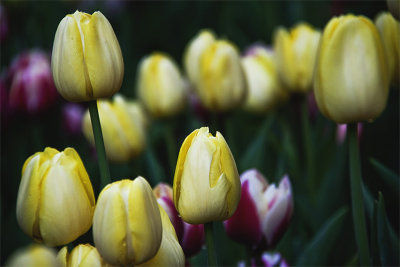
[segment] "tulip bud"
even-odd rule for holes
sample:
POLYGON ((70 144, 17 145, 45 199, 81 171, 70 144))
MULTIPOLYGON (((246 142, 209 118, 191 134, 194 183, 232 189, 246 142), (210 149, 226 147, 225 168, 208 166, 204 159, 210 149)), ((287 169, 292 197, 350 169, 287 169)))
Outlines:
POLYGON ((189 224, 185 222, 179 217, 174 205, 173 200, 173 193, 172 189, 169 185, 164 183, 159 183, 153 190, 159 204, 166 212, 175 229, 176 234, 186 257, 190 257, 200 252, 201 248, 204 243, 205 236, 204 231, 204 226, 201 224, 196 225, 194 224, 189 224))
POLYGON ((95 100, 99 98, 106 98, 110 97, 120 89, 123 78, 124 68, 122 55, 120 47, 111 25, 101 12, 95 12, 91 15, 77 11, 73 14, 69 14, 61 20, 56 32, 53 47, 52 60, 51 64, 54 81, 59 93, 68 101, 77 102, 95 100))
POLYGON ((158 203, 166 212, 175 229, 176 234, 179 240, 183 239, 182 238, 183 232, 183 227, 184 227, 182 219, 179 217, 178 213, 175 208, 173 201, 173 192, 171 187, 167 184, 163 183, 159 183, 153 190, 154 193, 158 203))
POLYGON ((61 263, 62 267, 68 267, 91 266, 97 266, 99 267, 104 266, 108 266, 101 257, 99 253, 96 248, 89 244, 80 244, 73 249, 69 254, 67 246, 64 247, 58 252, 57 257, 58 261, 61 263))
POLYGON ((162 226, 162 239, 160 247, 157 253, 153 258, 148 261, 138 266, 185 266, 185 256, 181 247, 179 243, 173 226, 165 210, 160 206, 159 208, 161 216, 162 226))
POLYGON ((190 41, 185 50, 184 57, 184 67, 186 74, 191 82, 196 85, 200 71, 199 67, 201 55, 202 55, 206 48, 216 41, 214 33, 208 30, 202 30, 190 41))
POLYGON ((180 150, 177 162, 173 186, 174 204, 183 220, 191 224, 201 224, 214 221, 219 221, 228 219, 235 211, 240 199, 240 181, 235 161, 229 148, 223 136, 218 131, 215 137, 210 134, 208 127, 203 127, 192 132, 184 141, 180 150))
MULTIPOLYGON (((132 101, 125 99, 122 95, 118 94, 114 96, 112 101, 108 100, 100 100, 97 102, 104 141, 107 158, 111 161, 122 163, 130 160, 142 152, 145 148, 146 138, 147 119, 141 104, 136 101, 132 101)), ((83 132, 85 136, 92 145, 95 144, 89 110, 87 110, 83 119, 83 132)))
POLYGON ((394 19, 392 15, 388 12, 382 12, 376 17, 375 24, 382 38, 383 43, 387 58, 389 73, 390 81, 394 84, 398 85, 399 81, 399 76, 400 46, 400 23, 394 19))
POLYGON ((244 172, 241 176, 242 195, 237 210, 231 218, 224 222, 226 231, 229 237, 236 241, 255 248, 260 247, 264 247, 270 248, 275 245, 288 226, 292 214, 293 206, 293 197, 289 179, 286 175, 281 181, 278 188, 273 184, 269 185, 263 175, 256 170, 252 169, 244 172))
POLYGON ((58 98, 58 96, 51 74, 49 56, 44 52, 40 50, 34 50, 29 52, 25 52, 17 56, 13 61, 9 71, 9 80, 10 84, 9 103, 11 109, 31 114, 35 114, 45 110, 53 105, 58 98))
POLYGON ((289 33, 285 28, 279 27, 274 36, 274 48, 277 58, 277 66, 281 80, 287 89, 293 92, 299 92, 303 93, 309 91, 312 87, 312 81, 317 50, 320 37, 320 32, 314 29, 309 25, 305 23, 301 23, 292 28, 289 33))
POLYGON ((156 52, 146 57, 139 63, 138 70, 138 83, 137 87, 139 99, 144 103, 145 107, 149 110, 151 114, 157 117, 166 117, 174 115, 181 111, 185 104, 185 84, 177 65, 170 57, 162 53, 156 52))
POLYGON ((209 110, 222 112, 230 110, 240 105, 243 101, 246 95, 246 82, 243 70, 241 64, 238 50, 234 45, 227 41, 222 40, 218 40, 207 47, 201 55, 199 63, 199 75, 195 85, 196 92, 204 106, 209 110))
POLYGON ((80 105, 75 103, 67 103, 63 108, 63 126, 67 133, 71 134, 72 135, 78 135, 82 133, 82 121, 84 112, 84 108, 80 105))
POLYGON ((23 231, 37 241, 42 242, 50 246, 57 246, 66 244, 73 241, 80 236, 89 230, 92 224, 92 220, 95 204, 94 194, 89 177, 77 152, 72 148, 66 148, 62 153, 52 148, 47 148, 42 152, 38 152, 28 158, 23 165, 21 182, 19 187, 16 212, 18 222, 23 231))
POLYGON ((242 59, 242 65, 246 76, 248 92, 244 106, 245 109, 252 112, 261 113, 268 111, 274 108, 288 97, 288 93, 283 88, 280 83, 276 66, 276 62, 275 55, 273 51, 258 45, 250 48, 242 59))
POLYGON ((340 17, 336 17, 330 20, 324 30, 321 40, 317 58, 314 83, 314 90, 317 103, 320 110, 323 115, 337 123, 348 123, 362 121, 371 121, 380 115, 385 108, 389 90, 389 81, 388 72, 383 45, 378 31, 375 26, 368 18, 361 16, 346 15, 340 17))
POLYGON ((33 245, 19 249, 12 254, 6 261, 5 266, 13 267, 30 266, 52 267, 57 266, 61 266, 60 262, 57 260, 56 253, 53 249, 42 245, 36 244, 31 244, 33 245))
POLYGON ((106 186, 100 193, 94 214, 93 221, 93 237, 95 245, 103 259, 107 262, 114 265, 135 265, 143 263, 155 256, 160 246, 162 237, 162 227, 160 213, 157 202, 147 181, 142 177, 138 177, 133 181, 127 179, 115 182, 106 186))

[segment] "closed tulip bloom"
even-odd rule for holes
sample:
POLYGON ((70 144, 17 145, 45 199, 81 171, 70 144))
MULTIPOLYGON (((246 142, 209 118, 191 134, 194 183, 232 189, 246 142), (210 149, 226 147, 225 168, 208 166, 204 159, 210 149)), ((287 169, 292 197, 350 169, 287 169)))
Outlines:
POLYGON ((212 31, 208 30, 202 30, 190 41, 185 50, 184 57, 184 61, 183 63, 186 74, 192 84, 196 84, 200 71, 199 66, 200 59, 202 54, 206 49, 209 46, 216 41, 215 35, 212 31))
MULTIPOLYGON (((139 102, 126 99, 122 95, 118 94, 114 96, 112 100, 100 100, 97 102, 107 158, 111 161, 120 163, 127 162, 139 154, 144 150, 146 142, 146 138, 147 118, 142 106, 139 102)), ((83 119, 83 132, 85 136, 93 146, 95 144, 89 110, 87 110, 83 119)))
POLYGON ((349 123, 361 121, 372 121, 382 113, 386 106, 389 89, 389 78, 384 49, 379 33, 375 26, 368 18, 362 16, 346 15, 331 19, 326 26, 322 35, 316 63, 314 86, 314 92, 318 106, 322 114, 336 123, 349 123))
POLYGON ((185 266, 185 256, 181 247, 178 241, 173 225, 172 225, 168 215, 161 205, 159 208, 160 210, 163 231, 162 229, 162 239, 160 247, 157 253, 153 258, 148 261, 138 266, 185 266))
POLYGON ((262 113, 270 110, 274 108, 288 97, 288 93, 281 85, 278 75, 276 64, 275 53, 271 50, 259 45, 250 48, 242 58, 242 64, 246 76, 248 92, 244 105, 244 109, 257 113, 262 113))
POLYGON ((181 111, 185 104, 186 99, 185 90, 185 84, 178 67, 174 61, 170 57, 162 53, 156 52, 146 57, 139 63, 138 69, 138 80, 137 89, 139 98, 152 115, 156 117, 168 117, 176 114, 181 111))
POLYGON ((10 89, 9 96, 9 104, 11 109, 33 115, 46 110, 55 104, 59 97, 51 75, 50 60, 49 56, 46 52, 39 50, 33 50, 19 54, 13 61, 8 73, 8 77, 10 89))
POLYGON ((274 51, 276 52, 277 60, 277 65, 280 77, 285 87, 292 92, 299 92, 303 93, 309 91, 312 87, 312 81, 316 55, 320 38, 320 32, 314 29, 309 25, 305 23, 300 23, 289 31, 286 28, 279 27, 274 36, 274 51))
POLYGON ((289 179, 286 175, 281 181, 277 188, 274 183, 269 185, 265 177, 255 169, 244 172, 241 176, 242 195, 237 210, 231 218, 224 222, 226 231, 229 237, 238 242, 254 248, 270 248, 274 246, 286 229, 290 220, 293 210, 293 197, 289 179))
POLYGON ((165 211, 174 227, 177 237, 186 257, 190 257, 198 253, 201 249, 204 243, 205 236, 204 232, 204 228, 203 224, 189 224, 185 222, 179 217, 178 213, 175 208, 173 201, 173 191, 171 187, 167 184, 163 183, 159 183, 153 190, 159 204, 165 211))
POLYGON ((61 266, 61 263, 57 260, 56 253, 53 249, 42 245, 36 244, 35 244, 19 249, 12 254, 6 261, 5 266, 16 267, 26 266, 30 266, 37 267, 35 266, 46 267, 50 267, 61 266))
POLYGON ((222 135, 218 131, 215 137, 210 134, 208 127, 203 127, 192 132, 184 141, 181 147, 178 158, 175 173, 173 187, 173 197, 175 206, 183 220, 191 224, 203 224, 209 222, 226 220, 234 213, 240 199, 240 181, 235 161, 227 143, 222 135))
POLYGON ((393 84, 399 84, 399 76, 400 46, 400 23, 388 12, 382 12, 376 17, 375 23, 382 38, 383 43, 385 50, 387 58, 390 79, 393 84))
POLYGON ((62 267, 86 267, 84 266, 91 267, 104 267, 109 265, 104 262, 96 248, 89 244, 80 244, 74 248, 69 254, 67 246, 64 247, 58 252, 57 257, 58 261, 61 263, 62 267))
POLYGON ((18 192, 16 213, 18 222, 23 231, 37 241, 42 242, 50 246, 57 246, 66 244, 73 241, 80 236, 89 230, 92 224, 92 220, 95 204, 94 194, 89 177, 77 152, 72 148, 66 148, 62 153, 52 148, 47 148, 42 152, 38 152, 28 158, 23 165, 22 176, 18 192))
POLYGON ((230 42, 223 40, 217 40, 205 49, 200 58, 199 65, 200 70, 198 79, 195 84, 196 93, 197 93, 203 105, 210 110, 220 112, 231 110, 243 103, 246 93, 246 82, 243 69, 241 65, 240 56, 237 48, 230 42))
POLYGON ((160 246, 162 237, 162 227, 160 213, 158 205, 150 186, 144 178, 139 176, 134 180, 130 180, 126 179, 109 184, 100 193, 94 214, 93 221, 93 237, 95 245, 103 259, 110 264, 115 265, 135 265, 143 263, 155 256, 160 246))
POLYGON ((59 93, 68 101, 78 102, 110 97, 120 89, 122 83, 124 71, 124 67, 122 55, 120 47, 111 25, 101 12, 94 12, 92 15, 77 11, 73 14, 70 14, 62 19, 57 29, 54 40, 51 65, 54 81, 59 93))

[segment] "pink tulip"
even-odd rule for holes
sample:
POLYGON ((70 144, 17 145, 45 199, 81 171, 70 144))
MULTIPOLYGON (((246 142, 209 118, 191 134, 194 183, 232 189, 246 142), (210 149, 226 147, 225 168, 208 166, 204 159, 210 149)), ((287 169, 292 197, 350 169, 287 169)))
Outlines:
POLYGON ((229 237, 236 241, 253 248, 262 247, 270 248, 274 246, 285 231, 289 223, 293 209, 293 199, 291 185, 288 176, 284 176, 281 181, 278 188, 273 184, 269 185, 264 176, 255 169, 251 169, 241 174, 241 184, 242 190, 241 198, 237 210, 231 218, 224 222, 226 231, 229 237))
POLYGON ((176 209, 173 202, 173 192, 171 187, 167 184, 163 183, 159 183, 153 190, 158 202, 164 209, 168 215, 174 227, 179 241, 184 252, 186 257, 190 257, 198 253, 203 245, 205 236, 204 233, 204 226, 201 224, 197 225, 191 224, 186 223, 180 218, 176 209))
POLYGON ((9 77, 8 77, 10 89, 9 98, 9 102, 11 109, 28 113, 29 114, 35 114, 48 108, 54 104, 59 97, 54 84, 51 72, 49 55, 43 51, 37 50, 22 53, 14 59, 8 73, 9 77))
POLYGON ((84 111, 84 109, 82 105, 70 102, 70 103, 65 104, 63 108, 63 120, 64 128, 66 132, 72 135, 78 135, 82 133, 82 122, 84 111))
MULTIPOLYGON (((336 139, 336 143, 340 145, 343 144, 346 139, 347 131, 347 124, 337 124, 336 139)), ((358 140, 360 141, 362 135, 363 129, 363 124, 361 123, 357 123, 358 140)))

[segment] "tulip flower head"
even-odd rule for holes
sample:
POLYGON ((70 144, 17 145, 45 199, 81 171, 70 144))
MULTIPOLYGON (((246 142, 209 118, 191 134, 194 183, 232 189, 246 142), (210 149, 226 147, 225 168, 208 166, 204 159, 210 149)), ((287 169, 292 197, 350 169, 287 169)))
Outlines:
POLYGON ((184 57, 184 61, 183 63, 186 74, 189 79, 191 83, 196 84, 197 79, 200 72, 199 65, 200 60, 201 56, 207 47, 216 41, 216 38, 213 32, 209 30, 202 30, 190 41, 185 50, 184 57))
POLYGON ((23 231, 37 241, 42 242, 50 246, 57 246, 66 244, 73 241, 91 228, 95 202, 94 195, 90 179, 78 154, 73 148, 66 148, 62 153, 52 148, 47 148, 42 152, 38 152, 28 158, 23 165, 21 182, 19 188, 18 193, 16 214, 18 222, 23 231))
POLYGON ((137 87, 139 99, 143 102, 145 106, 154 117, 167 117, 172 116, 180 112, 185 105, 186 100, 185 85, 183 78, 175 62, 170 57, 162 53, 156 52, 144 58, 139 64, 138 69, 138 83, 137 87))
MULTIPOLYGON (((147 117, 142 106, 139 102, 129 100, 117 93, 112 100, 101 100, 97 101, 101 125, 107 158, 111 161, 120 163, 127 162, 139 154, 144 150, 146 142, 147 117)), ((83 119, 83 133, 93 146, 95 143, 89 111, 87 109, 83 119)))
POLYGON ((234 213, 238 204, 240 197, 240 182, 236 164, 228 145, 222 135, 218 131, 215 137, 210 134, 208 127, 203 127, 192 132, 184 141, 179 152, 174 179, 173 187, 174 203, 176 208, 183 220, 191 224, 203 224, 208 222, 226 220, 234 213))
POLYGON ((375 24, 380 34, 381 35, 387 58, 390 80, 394 84, 399 84, 399 76, 400 46, 400 23, 388 12, 383 12, 377 15, 375 20, 375 24))
POLYGON ((276 52, 277 60, 277 65, 280 77, 285 87, 292 92, 299 92, 304 93, 312 89, 312 81, 314 68, 318 45, 320 38, 320 32, 314 29, 309 25, 305 23, 300 23, 289 31, 282 27, 278 28, 274 36, 274 51, 276 52))
POLYGON ((15 267, 28 266, 34 266, 49 267, 60 266, 60 262, 57 259, 55 249, 47 247, 43 245, 33 244, 26 247, 19 249, 12 254, 6 261, 5 266, 15 267))
POLYGON ((244 100, 247 92, 245 76, 241 65, 239 52, 235 45, 228 41, 224 40, 217 40, 204 50, 199 59, 199 75, 195 85, 195 90, 204 106, 208 109, 212 111, 222 112, 230 110, 240 105, 244 100))
POLYGON ((160 247, 157 253, 153 258, 148 261, 144 263, 138 266, 185 266, 185 256, 181 247, 179 243, 173 226, 166 212, 161 205, 159 207, 161 216, 162 226, 162 239, 160 247))
POLYGON ((314 92, 318 106, 322 114, 336 123, 349 123, 363 121, 372 121, 382 113, 386 106, 389 89, 389 76, 383 44, 377 28, 368 18, 362 16, 347 15, 331 19, 325 27, 321 40, 316 62, 314 85, 314 92))
POLYGON ((34 50, 22 53, 14 59, 8 73, 8 79, 10 84, 9 103, 11 109, 33 115, 45 110, 54 105, 59 97, 51 74, 50 62, 49 55, 43 51, 39 50, 34 50))
POLYGON ((110 264, 115 265, 135 265, 143 263, 155 256, 160 246, 162 237, 162 226, 159 208, 155 197, 149 184, 144 178, 140 176, 133 180, 121 180, 107 185, 100 193, 94 214, 93 221, 93 237, 95 245, 103 259, 110 264))
POLYGON ((269 185, 265 177, 254 168, 243 173, 241 177, 242 195, 237 209, 233 216, 224 222, 226 231, 229 237, 236 241, 254 248, 264 247, 269 248, 273 247, 277 242, 286 229, 290 220, 293 210, 293 199, 290 181, 287 176, 283 177, 278 187, 273 184, 269 185))
POLYGON ((164 183, 159 183, 153 190, 159 204, 165 211, 168 215, 171 222, 174 227, 177 237, 186 257, 188 258, 198 253, 201 249, 205 239, 204 228, 203 224, 190 224, 185 222, 179 217, 178 213, 175 208, 173 201, 173 190, 169 185, 164 183))
POLYGON ((244 106, 245 109, 252 112, 261 113, 271 110, 288 97, 288 93, 281 85, 277 72, 275 55, 272 50, 259 45, 250 47, 242 58, 242 65, 246 76, 248 92, 244 106))
POLYGON ((102 258, 96 248, 89 244, 80 244, 74 248, 69 254, 68 252, 68 248, 69 247, 65 246, 58 252, 57 257, 58 261, 60 262, 62 267, 67 267, 90 266, 106 266, 106 264, 102 258))
POLYGON ((123 80, 124 68, 123 60, 121 50, 117 39, 110 23, 101 12, 94 12, 92 15, 77 11, 73 14, 69 14, 62 19, 57 29, 54 40, 51 65, 54 81, 58 91, 66 100, 74 102, 88 101, 110 97, 120 89, 123 80))

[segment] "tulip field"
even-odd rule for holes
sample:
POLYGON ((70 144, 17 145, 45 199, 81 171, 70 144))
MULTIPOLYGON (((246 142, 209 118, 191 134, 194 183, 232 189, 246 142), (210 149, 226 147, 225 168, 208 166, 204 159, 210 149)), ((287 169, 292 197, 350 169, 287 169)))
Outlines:
POLYGON ((400 0, 372 1, 135 1, 113 0, 91 1, 5 1, 0 2, 0 19, 1 231, 0 266, 267 266, 400 266, 399 93, 400 87, 400 0))

